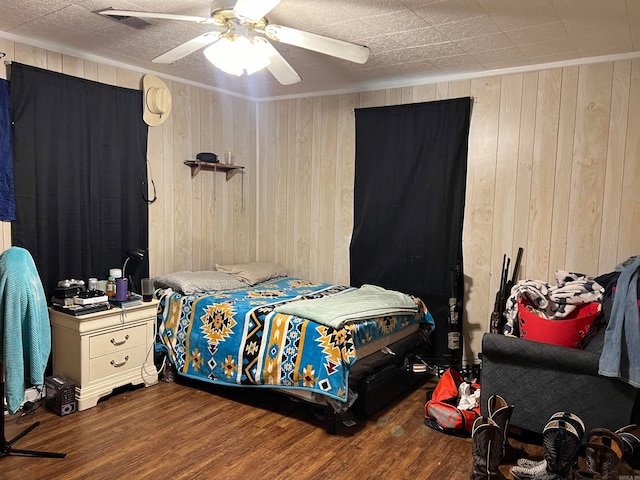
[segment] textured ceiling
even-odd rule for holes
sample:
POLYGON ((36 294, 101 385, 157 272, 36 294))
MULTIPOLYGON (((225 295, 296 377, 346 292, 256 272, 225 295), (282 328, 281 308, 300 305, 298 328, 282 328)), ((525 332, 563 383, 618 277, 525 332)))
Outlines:
POLYGON ((258 99, 294 95, 310 95, 317 92, 358 90, 413 81, 429 81, 430 77, 477 74, 481 72, 618 54, 640 55, 640 0, 283 0, 267 17, 270 23, 296 28, 368 46, 372 52, 364 66, 275 42, 275 46, 302 78, 302 83, 282 87, 266 70, 252 76, 234 77, 216 70, 199 51, 170 65, 152 64, 151 59, 211 29, 204 24, 154 19, 149 27, 138 30, 91 12, 107 7, 209 17, 209 0, 2 0, 0 8, 0 36, 87 58, 98 57, 170 78, 177 78, 258 99))

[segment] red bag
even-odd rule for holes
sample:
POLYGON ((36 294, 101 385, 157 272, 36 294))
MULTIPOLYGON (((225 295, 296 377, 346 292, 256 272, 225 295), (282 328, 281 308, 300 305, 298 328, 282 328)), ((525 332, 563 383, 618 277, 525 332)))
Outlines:
MULTIPOLYGON (((470 436, 473 423, 480 415, 480 405, 470 410, 459 409, 459 387, 464 381, 459 372, 453 368, 449 368, 443 373, 434 390, 428 392, 425 407, 425 425, 447 434, 466 437, 470 436)), ((470 388, 472 393, 481 387, 478 383, 472 383, 470 388)))

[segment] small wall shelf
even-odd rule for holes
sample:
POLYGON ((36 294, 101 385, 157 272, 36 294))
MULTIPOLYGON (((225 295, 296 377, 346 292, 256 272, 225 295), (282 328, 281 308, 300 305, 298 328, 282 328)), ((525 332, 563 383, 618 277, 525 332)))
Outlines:
POLYGON ((183 163, 191 168, 191 178, 194 178, 201 170, 226 172, 226 181, 229 181, 236 173, 241 172, 244 168, 244 166, 233 165, 221 163, 204 162, 196 160, 185 160, 183 163))

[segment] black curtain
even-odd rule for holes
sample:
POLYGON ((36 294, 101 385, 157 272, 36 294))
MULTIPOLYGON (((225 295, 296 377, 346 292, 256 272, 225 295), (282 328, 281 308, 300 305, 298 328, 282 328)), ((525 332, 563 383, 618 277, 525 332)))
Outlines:
POLYGON ((461 319, 451 327, 449 320, 449 298, 457 298, 456 313, 462 312, 462 231, 465 199, 468 139, 472 99, 468 97, 424 103, 356 109, 356 149, 354 203, 354 227, 350 248, 350 274, 353 287, 369 283, 415 295, 423 300, 436 320, 436 329, 432 335, 434 354, 441 363, 459 364, 461 355, 461 319), (451 332, 457 332, 460 346, 456 349, 451 342, 451 332))
MULTIPOLYGON (((10 73, 13 133, 14 179, 16 202, 16 220, 12 226, 12 244, 31 251, 49 299, 58 280, 74 278, 86 281, 91 277, 106 279, 110 268, 122 268, 128 248, 148 248, 148 205, 145 199, 147 127, 142 118, 142 92, 104 84, 12 62, 10 73)), ((148 274, 148 260, 139 264, 129 261, 126 274, 134 274, 134 281, 148 274)))
POLYGON ((9 84, 5 79, 0 79, 0 221, 10 221, 15 219, 15 202, 12 165, 11 126, 9 84))

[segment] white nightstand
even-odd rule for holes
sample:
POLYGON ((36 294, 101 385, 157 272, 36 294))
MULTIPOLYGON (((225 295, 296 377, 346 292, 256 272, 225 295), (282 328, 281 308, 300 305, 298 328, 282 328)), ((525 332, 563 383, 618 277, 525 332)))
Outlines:
POLYGON ((144 383, 148 386, 157 383, 158 378, 154 362, 154 338, 157 306, 158 302, 154 301, 124 308, 117 308, 77 317, 51 309, 53 369, 53 374, 61 374, 75 382, 76 386, 77 409, 82 410, 95 406, 100 398, 111 393, 114 388, 125 385, 144 383))

